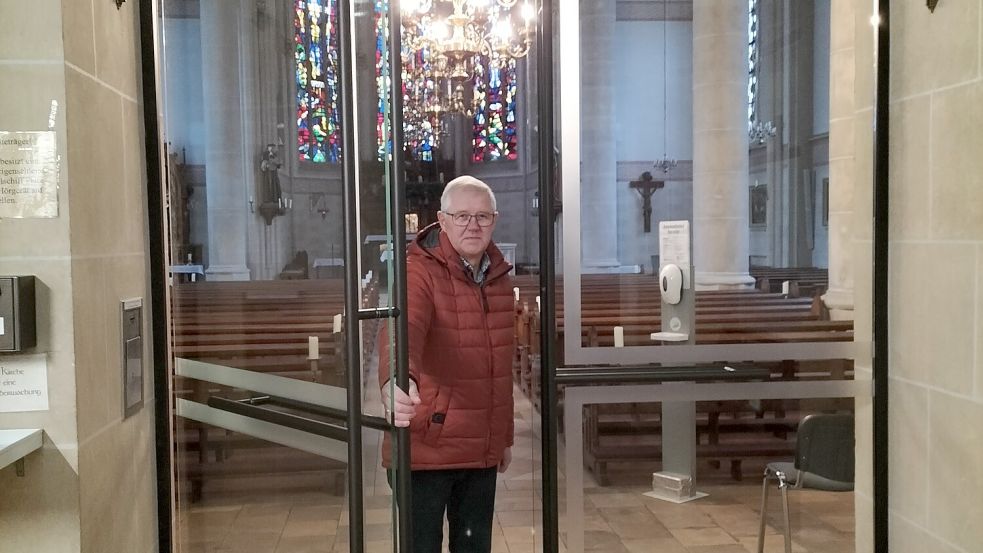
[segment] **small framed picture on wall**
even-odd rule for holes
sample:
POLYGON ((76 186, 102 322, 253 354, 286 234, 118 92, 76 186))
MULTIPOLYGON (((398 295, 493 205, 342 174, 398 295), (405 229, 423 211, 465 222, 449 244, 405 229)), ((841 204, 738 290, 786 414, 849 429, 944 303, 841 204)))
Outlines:
POLYGON ((751 228, 765 228, 767 223, 767 185, 758 183, 749 187, 749 219, 751 228))

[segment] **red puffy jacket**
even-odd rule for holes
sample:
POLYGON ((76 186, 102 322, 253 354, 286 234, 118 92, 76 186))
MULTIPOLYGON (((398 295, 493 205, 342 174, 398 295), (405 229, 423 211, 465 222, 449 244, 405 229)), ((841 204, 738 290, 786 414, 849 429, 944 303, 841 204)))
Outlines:
MULTIPOLYGON (((476 284, 447 238, 436 223, 422 230, 407 251, 408 350, 411 379, 417 382, 421 400, 410 426, 411 442, 411 466, 413 470, 495 467, 501 460, 504 449, 512 445, 514 431, 511 362, 514 349, 513 298, 509 273, 511 266, 492 242, 487 250, 491 263, 482 285, 476 284)), ((387 326, 383 325, 378 341, 380 385, 389 380, 390 339, 387 326)), ((390 468, 392 453, 390 434, 386 433, 383 448, 383 465, 390 468)))

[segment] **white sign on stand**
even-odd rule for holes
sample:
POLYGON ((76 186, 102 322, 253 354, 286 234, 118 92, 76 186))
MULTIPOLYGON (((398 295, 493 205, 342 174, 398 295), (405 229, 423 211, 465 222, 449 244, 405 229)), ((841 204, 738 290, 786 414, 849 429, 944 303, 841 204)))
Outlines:
POLYGON ((40 411, 49 409, 47 378, 47 359, 46 354, 36 354, 21 356, 0 356, 0 413, 7 412, 40 411))
POLYGON ((686 220, 680 221, 660 221, 659 226, 660 266, 671 264, 677 265, 683 274, 683 288, 690 289, 690 270, 691 264, 690 241, 690 223, 686 220))
POLYGON ((34 131, 30 132, 0 131, 0 218, 53 218, 58 216, 58 190, 59 166, 55 131, 34 131))

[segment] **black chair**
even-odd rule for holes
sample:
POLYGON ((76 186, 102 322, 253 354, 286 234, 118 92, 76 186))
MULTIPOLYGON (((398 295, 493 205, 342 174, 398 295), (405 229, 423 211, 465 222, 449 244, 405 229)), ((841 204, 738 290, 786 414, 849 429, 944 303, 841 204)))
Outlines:
POLYGON ((794 462, 771 462, 765 469, 762 487, 761 515, 757 551, 763 553, 765 521, 769 480, 776 480, 781 491, 783 504, 785 553, 791 553, 791 537, 788 500, 788 489, 812 489, 828 491, 852 491, 854 487, 854 416, 846 414, 814 414, 804 417, 798 428, 794 462))

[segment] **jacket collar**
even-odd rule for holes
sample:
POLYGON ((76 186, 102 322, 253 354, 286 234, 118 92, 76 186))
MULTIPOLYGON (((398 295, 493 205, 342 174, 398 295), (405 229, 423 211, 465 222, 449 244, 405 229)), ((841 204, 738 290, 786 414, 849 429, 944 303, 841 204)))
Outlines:
MULTIPOLYGON (((460 254, 456 251, 446 235, 440 230, 439 222, 435 222, 419 231, 408 251, 408 255, 423 255, 433 258, 449 269, 451 274, 465 280, 472 280, 465 273, 460 254)), ((495 243, 491 241, 486 251, 491 262, 485 279, 486 283, 507 273, 512 269, 512 265, 508 263, 495 243)))

